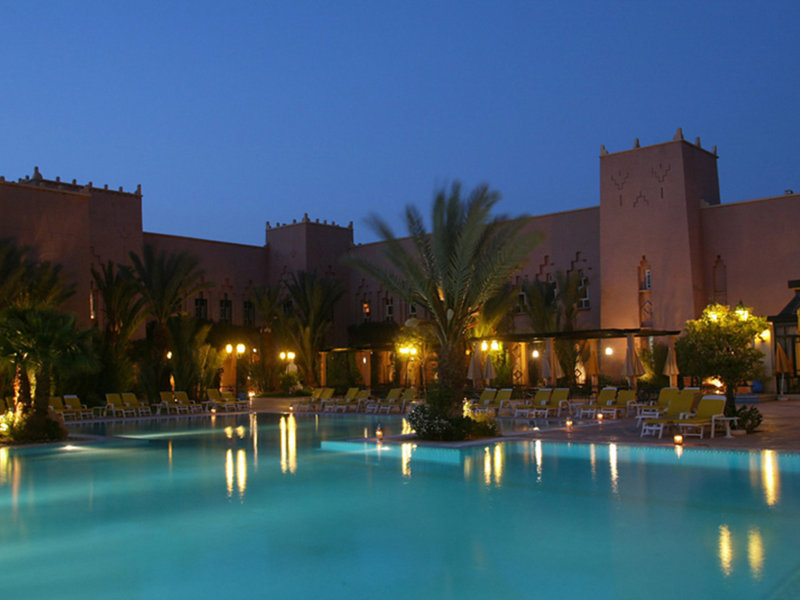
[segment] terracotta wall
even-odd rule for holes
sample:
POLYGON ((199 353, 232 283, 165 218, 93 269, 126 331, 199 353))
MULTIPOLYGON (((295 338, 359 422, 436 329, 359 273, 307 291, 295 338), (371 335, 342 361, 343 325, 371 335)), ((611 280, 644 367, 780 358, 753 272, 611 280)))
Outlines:
MULTIPOLYGON (((144 233, 144 243, 151 244, 159 250, 170 252, 188 252, 200 258, 200 265, 205 271, 205 281, 214 283, 215 287, 202 293, 208 301, 208 318, 215 321, 219 319, 220 301, 226 296, 232 303, 232 323, 240 326, 243 322, 243 305, 252 287, 265 283, 268 276, 268 255, 265 247, 246 245, 151 233, 144 233)), ((184 309, 190 314, 195 314, 195 296, 185 302, 184 309)))
POLYGON ((762 315, 776 315, 792 297, 791 291, 787 289, 787 280, 800 278, 800 247, 797 230, 800 219, 800 194, 791 193, 781 196, 732 204, 725 204, 702 209, 703 234, 705 239, 704 262, 704 274, 707 288, 713 291, 714 266, 719 258, 726 272, 728 304, 734 305, 740 301, 754 308, 755 312, 762 315))

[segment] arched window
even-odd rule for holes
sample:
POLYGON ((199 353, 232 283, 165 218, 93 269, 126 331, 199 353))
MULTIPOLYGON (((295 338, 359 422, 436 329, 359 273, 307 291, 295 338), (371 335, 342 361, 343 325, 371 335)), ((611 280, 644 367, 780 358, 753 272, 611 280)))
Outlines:
POLYGON ((727 304, 727 271, 726 266, 720 255, 717 255, 716 259, 712 268, 713 289, 713 293, 712 297, 714 301, 720 304, 727 304))
POLYGON ((640 327, 647 328, 653 328, 653 322, 652 287, 652 274, 650 266, 644 255, 643 255, 638 268, 638 276, 639 288, 638 292, 639 298, 639 319, 640 327))

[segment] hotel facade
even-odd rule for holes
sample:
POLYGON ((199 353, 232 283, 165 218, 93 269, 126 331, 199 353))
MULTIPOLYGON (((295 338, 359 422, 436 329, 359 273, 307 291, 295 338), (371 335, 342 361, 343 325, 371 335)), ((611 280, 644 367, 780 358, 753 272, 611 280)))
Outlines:
MULTIPOLYGON (((800 249, 796 231, 800 218, 800 195, 788 190, 780 195, 733 203, 721 203, 717 167, 717 151, 684 139, 680 129, 672 140, 654 145, 613 152, 601 147, 599 206, 529 217, 526 231, 545 235, 513 280, 551 280, 556 272, 579 271, 583 285, 577 328, 585 330, 635 331, 645 339, 648 331, 681 331, 687 319, 696 318, 709 302, 751 305, 757 314, 776 317, 774 333, 767 349, 769 369, 775 342, 783 345, 797 371, 797 311, 795 290, 800 289, 800 249)), ((352 222, 345 226, 304 216, 293 223, 267 225, 263 247, 147 232, 142 231, 142 188, 131 191, 45 178, 36 167, 33 174, 12 182, 0 176, 0 236, 32 248, 40 259, 62 264, 65 275, 76 284, 76 292, 64 308, 75 312, 83 326, 103 320, 90 270, 110 260, 127 265, 130 252, 139 253, 145 243, 167 252, 186 251, 196 255, 213 287, 187 300, 184 310, 203 319, 257 327, 260 321, 248 296, 254 286, 278 283, 291 272, 304 270, 340 280, 346 292, 335 311, 335 328, 329 341, 332 347, 349 346, 347 327, 367 321, 404 323, 416 310, 363 274, 345 266, 339 259, 350 252, 380 261, 382 242, 354 245, 352 222)), ((604 372, 617 373, 626 340, 609 337, 601 342, 613 352, 602 367, 604 372)), ((522 334, 528 331, 527 317, 520 313, 512 316, 512 331, 522 334)), ((376 374, 365 373, 365 380, 375 380, 376 374)))

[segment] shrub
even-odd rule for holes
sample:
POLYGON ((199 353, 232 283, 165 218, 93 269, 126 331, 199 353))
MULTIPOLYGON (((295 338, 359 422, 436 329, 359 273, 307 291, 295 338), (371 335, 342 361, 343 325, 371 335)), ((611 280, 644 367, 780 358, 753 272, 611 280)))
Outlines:
POLYGON ((68 438, 68 432, 61 422, 48 416, 42 417, 29 410, 24 410, 23 405, 18 405, 16 411, 8 411, 0 417, 0 436, 13 443, 24 443, 39 442, 60 441, 68 438))
POLYGON ((469 417, 457 417, 449 418, 442 415, 441 411, 428 404, 423 404, 415 407, 410 411, 407 417, 408 422, 415 431, 419 439, 433 441, 459 441, 467 439, 483 437, 493 437, 498 435, 496 423, 490 419, 475 420, 469 417))
POLYGON ((751 406, 749 407, 744 405, 737 408, 735 414, 738 419, 734 424, 734 428, 739 429, 743 429, 748 433, 752 433, 759 427, 763 420, 763 416, 755 406, 751 406))

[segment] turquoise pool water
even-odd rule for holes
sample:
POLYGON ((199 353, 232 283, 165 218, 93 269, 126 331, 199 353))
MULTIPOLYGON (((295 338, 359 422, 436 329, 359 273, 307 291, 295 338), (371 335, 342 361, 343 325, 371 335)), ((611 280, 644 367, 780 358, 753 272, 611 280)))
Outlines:
POLYGON ((388 435, 402 431, 403 420, 357 416, 292 416, 265 415, 108 425, 83 432, 131 437, 125 442, 30 450, 0 449, 0 588, 5 598, 483 598, 693 598, 764 599, 800 598, 800 455, 686 450, 679 458, 672 448, 553 444, 523 441, 492 444, 463 451, 344 441, 372 434, 379 419, 388 435))

